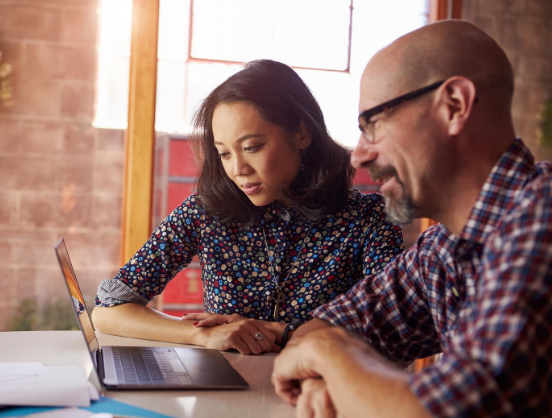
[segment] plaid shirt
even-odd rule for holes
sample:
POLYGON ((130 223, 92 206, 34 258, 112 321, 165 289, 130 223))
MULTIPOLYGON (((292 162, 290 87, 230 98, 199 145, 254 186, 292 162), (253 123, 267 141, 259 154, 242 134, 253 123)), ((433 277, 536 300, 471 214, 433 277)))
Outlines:
POLYGON ((491 172, 460 236, 455 236, 442 225, 436 225, 425 231, 410 250, 395 259, 379 274, 365 278, 346 293, 313 312, 313 316, 347 328, 363 336, 375 347, 391 359, 408 361, 442 352, 442 359, 409 377, 409 386, 424 406, 435 416, 451 417, 552 416, 552 163, 535 163, 533 156, 519 138, 506 151, 491 172))

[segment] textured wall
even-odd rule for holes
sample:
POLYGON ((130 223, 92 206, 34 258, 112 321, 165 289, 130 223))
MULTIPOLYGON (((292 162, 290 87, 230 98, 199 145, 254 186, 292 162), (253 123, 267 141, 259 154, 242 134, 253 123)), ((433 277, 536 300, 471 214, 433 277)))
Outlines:
POLYGON ((94 109, 96 66, 97 0, 0 0, 0 50, 3 54, 3 60, 13 65, 14 107, 3 107, 0 103, 0 287, 0 330, 24 297, 36 297, 41 304, 65 291, 52 247, 60 236, 65 237, 85 294, 94 294, 99 281, 113 275, 119 263, 122 182, 123 176, 123 131, 97 130, 91 126, 94 109))
POLYGON ((539 125, 538 115, 544 102, 552 97, 552 0, 463 0, 463 18, 471 21, 492 35, 505 50, 514 67, 516 77, 515 92, 513 107, 514 122, 517 134, 523 138, 538 159, 552 160, 552 149, 544 147, 537 143, 537 129, 539 125))

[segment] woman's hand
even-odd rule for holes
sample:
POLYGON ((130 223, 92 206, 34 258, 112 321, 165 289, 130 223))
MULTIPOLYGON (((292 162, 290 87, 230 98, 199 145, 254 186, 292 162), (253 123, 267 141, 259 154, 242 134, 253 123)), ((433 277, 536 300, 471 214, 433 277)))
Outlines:
MULTIPOLYGON (((198 320, 193 324, 197 327, 213 327, 227 324, 238 323, 244 321, 254 321, 270 331, 276 338, 275 343, 281 344, 282 334, 286 325, 285 323, 270 321, 266 321, 244 317, 238 314, 225 315, 209 313, 190 313, 192 314, 183 315, 183 319, 188 320, 198 320)), ((272 350, 274 352, 279 352, 279 346, 278 351, 272 350)))
POLYGON ((198 327, 209 327, 232 323, 235 323, 241 321, 246 321, 249 319, 238 314, 224 315, 219 314, 207 313, 201 312, 203 313, 192 313, 183 315, 182 318, 186 320, 194 320, 199 321, 193 324, 198 327))
POLYGON ((213 348, 219 350, 227 350, 234 349, 245 355, 252 354, 256 355, 265 352, 280 352, 280 347, 275 344, 276 338, 274 334, 265 327, 258 321, 244 318, 233 323, 224 323, 218 326, 214 326, 196 327, 197 338, 200 344, 208 348, 213 348))

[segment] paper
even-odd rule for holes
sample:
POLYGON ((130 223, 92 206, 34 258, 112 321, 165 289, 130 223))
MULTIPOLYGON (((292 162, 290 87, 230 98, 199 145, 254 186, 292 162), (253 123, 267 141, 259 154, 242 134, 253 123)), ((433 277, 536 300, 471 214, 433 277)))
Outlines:
POLYGON ((25 363, 3 362, 0 365, 0 385, 7 384, 11 384, 11 382, 16 382, 22 379, 34 376, 36 374, 41 372, 45 367, 40 363, 33 362, 25 363))
POLYGON ((0 363, 0 405, 15 405, 19 406, 26 405, 49 406, 89 406, 91 396, 97 396, 97 392, 91 392, 84 368, 71 366, 63 367, 45 367, 39 363, 0 363))
POLYGON ((99 394, 96 388, 92 383, 88 381, 89 395, 91 400, 99 400, 100 398, 99 394))

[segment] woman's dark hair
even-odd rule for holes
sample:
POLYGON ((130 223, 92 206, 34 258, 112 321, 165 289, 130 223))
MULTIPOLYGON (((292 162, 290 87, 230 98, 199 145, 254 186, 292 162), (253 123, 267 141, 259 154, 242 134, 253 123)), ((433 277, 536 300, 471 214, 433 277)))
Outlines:
POLYGON ((342 208, 346 201, 354 172, 350 162, 350 154, 348 150, 334 141, 328 133, 321 109, 309 89, 295 71, 285 64, 269 60, 251 61, 240 71, 229 78, 210 93, 194 116, 192 137, 201 162, 198 184, 198 192, 205 210, 220 221, 226 223, 239 222, 247 226, 259 219, 260 211, 226 174, 214 143, 212 124, 213 113, 217 105, 224 103, 246 102, 254 107, 265 121, 280 126, 290 136, 299 131, 302 121, 306 130, 311 136, 311 143, 302 156, 303 169, 284 193, 283 198, 288 207, 295 207, 301 215, 312 220, 317 220, 342 208))

